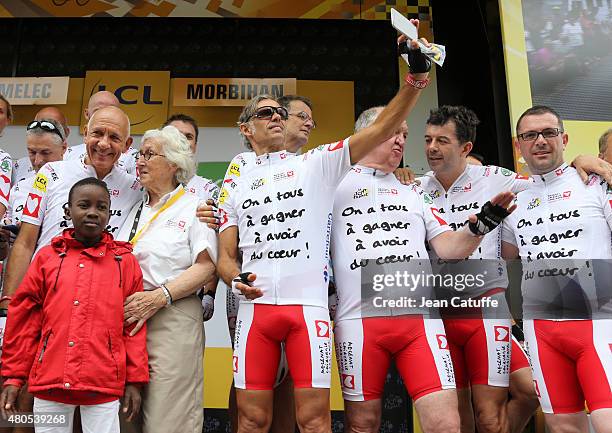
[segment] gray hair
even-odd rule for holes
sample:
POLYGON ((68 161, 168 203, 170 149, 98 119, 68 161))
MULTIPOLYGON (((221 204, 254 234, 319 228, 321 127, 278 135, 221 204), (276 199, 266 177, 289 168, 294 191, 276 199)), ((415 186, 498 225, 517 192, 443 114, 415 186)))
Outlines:
POLYGON ((361 130, 370 126, 374 122, 385 107, 383 106, 376 106, 365 110, 359 116, 355 124, 355 133, 361 130))
POLYGON ((26 131, 26 137, 37 136, 49 135, 53 137, 53 143, 57 145, 62 145, 65 140, 65 131, 63 127, 60 123, 53 119, 48 119, 39 119, 38 122, 47 122, 53 124, 53 125, 59 133, 59 135, 54 132, 50 131, 44 129, 40 126, 35 127, 26 131))
MULTIPOLYGON (((276 97, 266 94, 261 94, 252 98, 244 107, 239 117, 237 124, 239 127, 243 124, 248 124, 251 133, 255 133, 255 127, 251 119, 257 110, 258 103, 267 99, 277 101, 276 97)), ((243 145, 249 150, 253 150, 252 146, 248 138, 240 130, 239 132, 241 136, 243 145)))
POLYGON ((603 133, 599 139, 599 152, 600 154, 606 152, 607 148, 607 143, 608 139, 612 134, 612 128, 609 129, 603 133))
POLYGON ((176 181, 182 184, 187 184, 195 174, 196 170, 196 163, 189 143, 185 137, 176 127, 170 125, 159 129, 154 129, 146 131, 142 138, 142 143, 150 139, 154 139, 158 141, 162 147, 161 151, 169 162, 173 164, 178 168, 175 174, 176 181))

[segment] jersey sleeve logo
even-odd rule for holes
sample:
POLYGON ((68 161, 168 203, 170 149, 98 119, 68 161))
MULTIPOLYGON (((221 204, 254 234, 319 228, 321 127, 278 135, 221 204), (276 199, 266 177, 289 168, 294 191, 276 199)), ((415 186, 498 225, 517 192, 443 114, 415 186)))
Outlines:
POLYGON ((6 200, 8 201, 9 200, 10 190, 10 186, 11 180, 6 175, 2 174, 0 176, 0 182, 2 182, 2 184, 0 184, 0 196, 6 200))
POLYGON ((26 200, 26 204, 23 213, 24 216, 28 216, 34 218, 38 218, 39 214, 42 197, 34 193, 29 193, 29 194, 26 200))
POLYGON ((224 204, 227 199, 229 194, 227 189, 226 188, 222 188, 220 193, 219 196, 219 204, 224 204))
POLYGON ((432 214, 441 226, 442 225, 448 225, 446 221, 438 214, 440 213, 439 209, 433 208, 434 207, 430 208, 432 214))
POLYGON ((44 174, 40 173, 38 173, 34 181, 33 187, 38 190, 42 192, 46 192, 47 191, 48 179, 44 174))
POLYGON ((0 170, 1 168, 2 172, 7 173, 11 170, 11 165, 12 165, 9 159, 4 159, 0 165, 0 170))
POLYGON ((230 165, 229 172, 231 174, 239 177, 240 175, 240 166, 238 165, 239 164, 233 163, 230 165))
POLYGON ((344 144, 344 142, 343 141, 339 141, 333 144, 330 144, 327 150, 330 151, 335 151, 340 149, 343 148, 344 144))

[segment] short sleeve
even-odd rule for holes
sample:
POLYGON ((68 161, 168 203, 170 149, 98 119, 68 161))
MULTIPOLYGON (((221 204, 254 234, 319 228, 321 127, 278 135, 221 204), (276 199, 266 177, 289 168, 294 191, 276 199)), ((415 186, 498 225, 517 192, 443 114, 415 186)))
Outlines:
POLYGON ((26 197, 23 206, 22 221, 33 225, 42 226, 43 221, 49 197, 49 192, 53 189, 53 185, 58 179, 58 177, 49 163, 46 163, 39 171, 36 176, 32 178, 32 182, 24 195, 26 197))
POLYGON ((501 229, 502 237, 502 242, 504 242, 517 246, 516 236, 512 227, 512 224, 510 219, 507 218, 503 221, 501 229))
POLYGON ((344 177, 351 170, 351 165, 349 143, 350 137, 338 142, 319 146, 311 150, 302 156, 303 160, 308 164, 313 164, 318 165, 318 171, 327 185, 333 188, 337 187, 344 177))
POLYGON ((196 218, 190 228, 189 237, 189 241, 191 252, 192 263, 194 263, 200 253, 206 250, 212 261, 216 264, 217 258, 217 237, 215 231, 209 228, 206 224, 201 222, 196 218))
POLYGON ((442 217, 438 209, 434 207, 433 200, 426 192, 419 188, 418 192, 422 199, 421 201, 422 205, 422 213, 425 223, 427 236, 426 237, 427 241, 429 241, 442 233, 448 231, 452 231, 452 229, 442 217))

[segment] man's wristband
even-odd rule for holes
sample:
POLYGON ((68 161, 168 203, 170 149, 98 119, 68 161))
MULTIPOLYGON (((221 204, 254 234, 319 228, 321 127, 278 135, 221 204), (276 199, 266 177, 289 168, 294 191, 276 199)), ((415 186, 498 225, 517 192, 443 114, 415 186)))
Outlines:
POLYGON ((166 286, 165 284, 161 284, 160 287, 166 299, 166 307, 172 304, 173 300, 170 292, 166 286))
POLYGON ((415 78, 412 74, 408 73, 405 78, 405 84, 410 85, 415 88, 418 89, 424 89, 429 83, 429 79, 427 78, 423 80, 419 80, 415 78))

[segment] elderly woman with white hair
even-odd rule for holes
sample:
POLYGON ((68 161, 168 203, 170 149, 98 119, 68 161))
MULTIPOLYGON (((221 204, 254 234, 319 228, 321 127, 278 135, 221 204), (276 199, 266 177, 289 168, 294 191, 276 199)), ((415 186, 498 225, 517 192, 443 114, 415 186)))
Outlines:
POLYGON ((147 322, 147 349, 149 353, 150 382, 143 391, 142 420, 135 423, 122 422, 122 432, 169 433, 201 433, 203 424, 202 397, 203 393, 203 374, 202 357, 204 345, 201 303, 195 292, 215 274, 216 246, 216 233, 204 223, 199 222, 195 214, 200 199, 184 190, 184 186, 195 173, 195 162, 187 139, 174 126, 167 126, 160 130, 149 130, 143 136, 137 163, 141 184, 147 190, 143 201, 134 206, 118 236, 118 240, 129 240, 133 245, 135 255, 142 269, 145 291, 131 296, 125 302, 125 326, 133 326, 132 335, 147 322))

